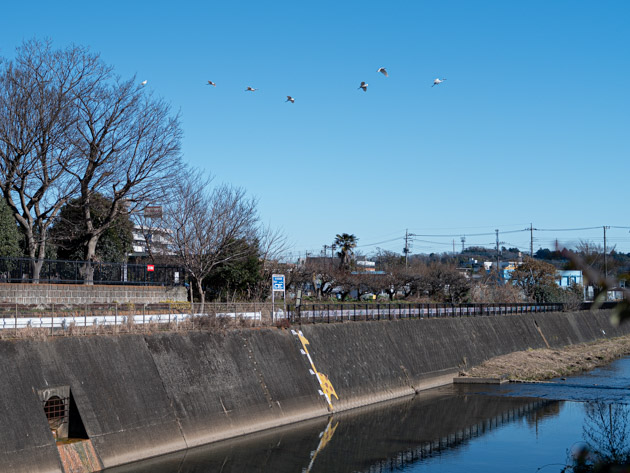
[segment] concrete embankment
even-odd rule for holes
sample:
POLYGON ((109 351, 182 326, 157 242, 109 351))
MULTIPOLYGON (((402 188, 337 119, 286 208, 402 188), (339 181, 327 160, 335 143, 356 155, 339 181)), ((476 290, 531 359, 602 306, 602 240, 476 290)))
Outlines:
POLYGON ((0 341, 0 410, 0 471, 25 472, 71 471, 69 464, 82 455, 68 455, 68 443, 58 445, 51 430, 62 420, 67 426, 68 437, 82 438, 81 451, 94 451, 90 465, 112 466, 327 414, 330 409, 318 380, 327 376, 338 398, 332 397, 333 408, 338 411, 406 395, 437 385, 449 383, 460 369, 481 363, 492 357, 530 348, 561 347, 630 333, 630 324, 613 329, 608 322, 609 313, 605 312, 547 313, 504 316, 363 322, 302 326, 302 332, 308 343, 303 345, 291 330, 263 329, 213 333, 201 332, 57 338, 45 341, 26 340, 0 341))

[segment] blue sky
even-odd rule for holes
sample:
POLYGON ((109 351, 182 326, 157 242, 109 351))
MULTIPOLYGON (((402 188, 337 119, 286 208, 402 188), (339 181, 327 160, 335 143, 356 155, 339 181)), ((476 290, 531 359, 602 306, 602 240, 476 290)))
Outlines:
POLYGON ((441 252, 461 249, 461 236, 466 236, 466 245, 494 245, 496 228, 505 246, 529 250, 530 232, 513 232, 534 225, 534 248, 551 247, 555 238, 568 245, 584 240, 603 244, 603 225, 614 227, 607 231, 608 244, 624 252, 630 251, 627 185, 629 175, 630 75, 630 1, 537 1, 247 2, 45 2, 37 0, 3 6, 3 27, 0 31, 0 56, 11 57, 24 39, 49 38, 59 47, 73 43, 88 46, 125 78, 134 75, 182 115, 184 160, 213 174, 216 181, 240 186, 259 199, 260 219, 287 234, 293 255, 317 254, 341 232, 356 234, 360 252, 370 254, 378 248, 401 252, 406 228, 415 235, 411 252, 441 252), (375 72, 382 65, 389 71, 389 78, 375 72), (366 93, 357 89, 362 80, 370 84, 366 93), (437 87, 430 87, 436 77, 448 79, 437 87), (248 85, 260 89, 253 93, 243 91, 248 85), (285 102, 287 94, 295 97, 295 104, 285 102))

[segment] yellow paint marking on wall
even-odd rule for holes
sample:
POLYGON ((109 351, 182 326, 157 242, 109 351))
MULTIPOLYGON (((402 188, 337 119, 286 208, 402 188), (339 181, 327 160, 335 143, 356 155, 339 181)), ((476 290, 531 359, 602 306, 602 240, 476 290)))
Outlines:
POLYGON ((314 364, 307 347, 310 343, 303 335, 301 331, 292 330, 292 333, 297 336, 303 346, 302 353, 307 356, 312 369, 312 372, 316 377, 320 385, 321 389, 320 393, 325 397, 331 411, 334 410, 331 400, 333 395, 338 400, 339 398, 332 384, 326 375, 317 371, 314 364))
POLYGON ((330 442, 339 423, 338 421, 333 428, 332 425, 333 419, 334 418, 330 417, 329 421, 324 431, 320 433, 320 441, 316 450, 311 453, 311 460, 308 467, 302 472, 309 473, 313 466, 316 458, 320 451, 324 449, 326 445, 330 442))
POLYGON ((322 373, 318 373, 318 374, 320 378, 320 384, 324 393, 331 399, 333 395, 338 400, 338 396, 335 391, 333 386, 329 379, 328 380, 327 376, 322 373))

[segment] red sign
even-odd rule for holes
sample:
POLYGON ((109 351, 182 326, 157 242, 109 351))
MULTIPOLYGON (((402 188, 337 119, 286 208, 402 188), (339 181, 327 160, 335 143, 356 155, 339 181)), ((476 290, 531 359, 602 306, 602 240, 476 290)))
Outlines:
POLYGON ((147 271, 152 271, 150 272, 154 271, 154 265, 147 265, 147 271))

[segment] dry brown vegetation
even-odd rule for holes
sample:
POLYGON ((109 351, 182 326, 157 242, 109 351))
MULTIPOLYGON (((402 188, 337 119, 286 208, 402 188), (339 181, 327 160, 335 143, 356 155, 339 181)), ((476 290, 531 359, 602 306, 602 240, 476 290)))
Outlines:
POLYGON ((106 335, 118 335, 127 333, 136 334, 149 334, 161 332, 178 332, 201 331, 223 332, 234 329, 250 328, 262 325, 260 320, 228 317, 204 316, 198 316, 181 321, 163 323, 151 322, 144 324, 136 324, 131 321, 116 325, 100 325, 83 326, 72 323, 68 325, 66 329, 54 328, 56 329, 33 327, 21 328, 16 330, 12 329, 0 330, 0 340, 20 339, 44 340, 54 337, 106 335))
POLYGON ((630 336, 601 340, 594 342, 569 346, 559 349, 541 349, 521 351, 493 358, 479 365, 460 372, 460 376, 484 378, 498 378, 516 381, 539 381, 572 375, 608 364, 619 358, 630 355, 630 336))

